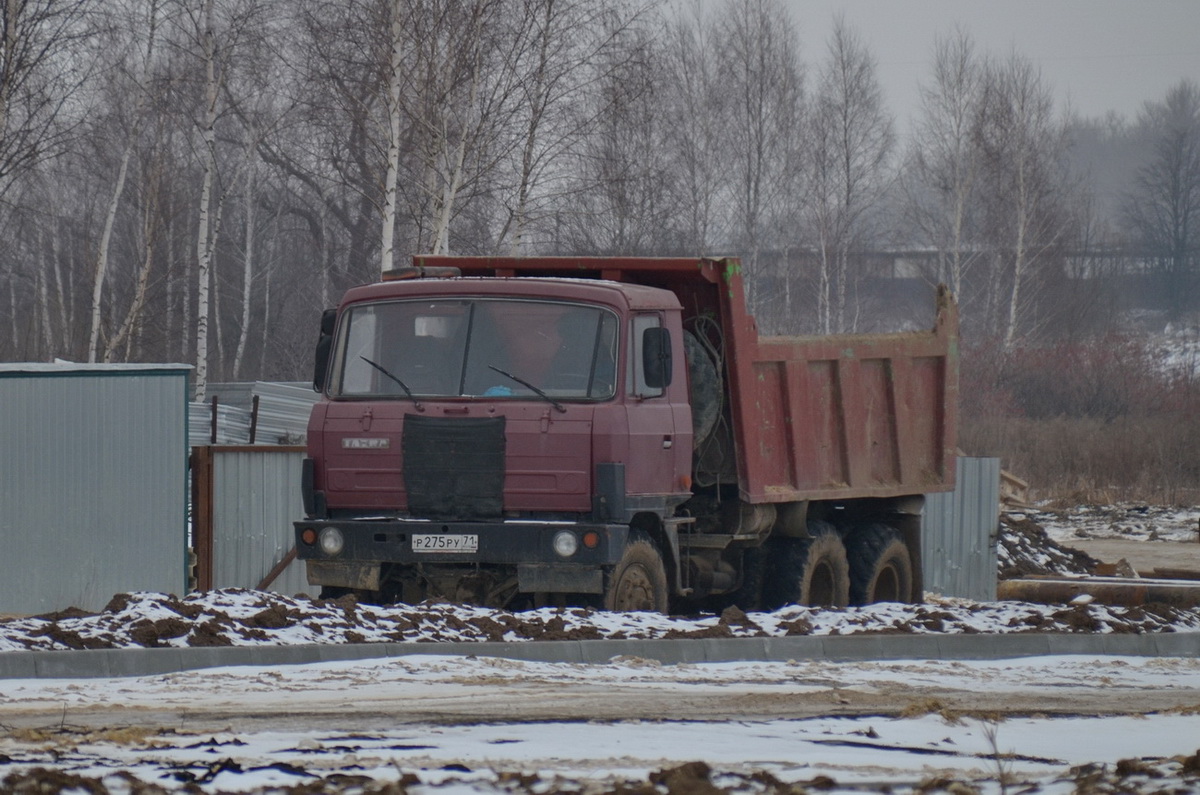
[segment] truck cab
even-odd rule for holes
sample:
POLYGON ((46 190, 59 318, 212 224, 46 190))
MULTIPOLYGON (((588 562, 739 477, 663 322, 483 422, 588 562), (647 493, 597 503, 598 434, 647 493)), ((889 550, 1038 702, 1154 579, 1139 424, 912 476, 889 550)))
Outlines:
MULTIPOLYGON (((692 429, 679 301, 670 290, 599 280, 452 277, 395 279, 351 289, 340 304, 315 379, 325 394, 310 418, 305 479, 306 520, 297 524, 298 548, 312 581, 332 595, 349 590, 389 599, 441 598, 493 605, 546 602, 552 593, 615 597, 605 585, 639 527, 652 537, 691 495, 692 429)), ((637 589, 609 605, 622 609, 665 609, 664 595, 637 589)))

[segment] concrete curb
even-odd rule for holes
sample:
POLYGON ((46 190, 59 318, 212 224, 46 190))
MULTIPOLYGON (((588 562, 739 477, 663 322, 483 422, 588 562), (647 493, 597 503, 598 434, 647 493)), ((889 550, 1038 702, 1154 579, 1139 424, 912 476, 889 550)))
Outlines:
POLYGON ((743 661, 784 661, 794 659, 824 659, 834 661, 917 659, 995 659, 1062 654, 1200 657, 1200 631, 1135 635, 1036 633, 1006 634, 849 635, 669 640, 595 640, 573 641, 404 643, 186 648, 144 648, 101 650, 0 652, 0 679, 125 677, 155 675, 212 667, 285 665, 419 655, 449 655, 495 657, 544 662, 603 663, 620 656, 654 659, 664 664, 743 661))

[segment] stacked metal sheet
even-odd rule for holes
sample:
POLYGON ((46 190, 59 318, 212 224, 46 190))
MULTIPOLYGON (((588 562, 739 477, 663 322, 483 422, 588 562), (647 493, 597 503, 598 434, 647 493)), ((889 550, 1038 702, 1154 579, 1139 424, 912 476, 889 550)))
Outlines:
MULTIPOLYGON (((307 425, 312 405, 320 398, 306 382, 243 382, 238 383, 212 383, 207 386, 207 395, 216 398, 218 405, 218 444, 247 444, 251 442, 250 433, 255 396, 258 400, 253 444, 301 444, 305 441, 307 425), (225 414, 221 413, 226 409, 234 410, 225 414)), ((211 428, 211 402, 192 405, 202 407, 206 414, 202 417, 198 416, 200 409, 194 407, 192 415, 206 430, 211 428)), ((209 444, 211 432, 197 434, 194 429, 190 436, 193 444, 209 444)))
POLYGON ((213 421, 212 406, 210 402, 190 402, 188 408, 188 437, 190 446, 214 444, 223 445, 244 445, 249 443, 250 431, 250 411, 236 406, 218 404, 216 420, 217 432, 214 440, 212 431, 213 421))

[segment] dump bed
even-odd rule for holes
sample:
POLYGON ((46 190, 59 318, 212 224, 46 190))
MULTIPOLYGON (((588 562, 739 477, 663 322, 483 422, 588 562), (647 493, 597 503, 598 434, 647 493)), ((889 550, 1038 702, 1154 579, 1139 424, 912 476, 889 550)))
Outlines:
POLYGON ((746 310, 739 261, 686 258, 590 258, 416 257, 416 267, 455 266, 466 276, 542 276, 592 278, 631 282, 671 290, 679 297, 685 318, 708 317, 717 320, 727 372, 727 397, 734 438, 739 492, 744 500, 755 503, 898 496, 952 490, 955 470, 958 373, 957 314, 953 300, 943 288, 938 291, 935 322, 931 331, 890 334, 795 337, 760 337, 754 320, 746 310))

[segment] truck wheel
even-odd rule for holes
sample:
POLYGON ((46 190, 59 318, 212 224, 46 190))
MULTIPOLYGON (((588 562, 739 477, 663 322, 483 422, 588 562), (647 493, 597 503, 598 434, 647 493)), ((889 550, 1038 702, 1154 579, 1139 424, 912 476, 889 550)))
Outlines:
POLYGON ((763 589, 767 608, 774 609, 786 604, 843 607, 849 604, 849 566, 845 547, 835 529, 826 522, 815 521, 808 524, 809 538, 782 538, 775 541, 774 562, 763 589))
POLYGON ((603 603, 606 610, 622 612, 637 611, 667 612, 669 598, 666 573, 661 554, 651 541, 643 536, 631 536, 619 561, 608 576, 603 603))
POLYGON ((846 543, 850 569, 850 604, 861 605, 879 602, 905 602, 910 601, 913 583, 913 567, 908 550, 896 528, 881 524, 859 526, 848 535, 846 543))

